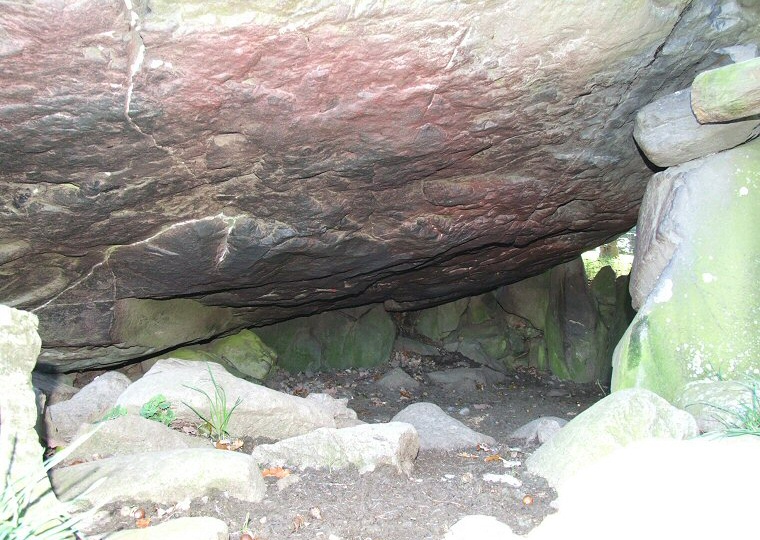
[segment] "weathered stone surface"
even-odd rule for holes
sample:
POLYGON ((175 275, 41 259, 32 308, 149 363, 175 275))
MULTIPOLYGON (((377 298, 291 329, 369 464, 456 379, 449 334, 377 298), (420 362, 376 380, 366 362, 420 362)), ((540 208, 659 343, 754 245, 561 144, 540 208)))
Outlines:
POLYGON ((186 540, 190 538, 194 540, 228 540, 229 532, 227 524, 219 519, 211 517, 183 517, 174 519, 145 528, 119 531, 107 536, 109 540, 186 540))
MULTIPOLYGON (((210 439, 188 435, 170 428, 162 423, 131 414, 100 423, 97 431, 76 448, 69 456, 69 460, 81 459, 87 461, 92 460, 95 455, 99 459, 113 456, 191 448, 211 448, 211 443, 210 439)), ((77 432, 74 438, 83 437, 92 429, 93 425, 85 424, 77 432)))
POLYGON ((38 502, 31 505, 27 519, 39 513, 54 516, 58 502, 50 491, 50 485, 43 467, 43 451, 35 428, 38 415, 35 396, 31 382, 31 374, 35 366, 40 349, 40 338, 37 332, 37 319, 35 315, 0 304, 0 389, 0 463, 3 471, 0 475, 0 492, 4 493, 8 483, 22 482, 31 489, 28 494, 29 500, 38 502))
POLYGON ((244 501, 257 502, 264 497, 266 486, 256 462, 248 455, 225 450, 194 448, 157 452, 150 452, 112 457, 53 470, 50 475, 54 491, 62 500, 67 501, 77 498, 94 506, 127 500, 149 501, 156 503, 175 503, 187 498, 194 498, 210 494, 212 490, 225 491, 236 498, 244 501))
POLYGON ((686 384, 681 392, 674 401, 674 405, 685 410, 694 416, 701 432, 723 432, 730 426, 737 427, 742 424, 742 419, 758 407, 753 398, 760 397, 760 389, 757 382, 722 380, 698 380, 686 384))
POLYGON ((195 345, 174 350, 164 357, 199 361, 212 362, 222 365, 229 371, 256 381, 264 381, 277 361, 277 355, 271 348, 264 344, 256 333, 246 329, 234 335, 224 337, 213 341, 207 344, 195 345))
POLYGON ((229 409, 239 397, 243 399, 232 415, 229 424, 229 434, 240 437, 247 436, 280 439, 302 434, 320 427, 335 427, 335 421, 331 412, 313 400, 309 400, 286 394, 234 377, 217 364, 174 359, 161 359, 141 379, 133 383, 119 397, 117 404, 124 406, 133 414, 139 414, 141 406, 158 394, 162 394, 171 403, 177 418, 190 422, 199 422, 198 418, 188 405, 209 417, 209 401, 200 393, 191 388, 196 388, 204 391, 213 398, 214 390, 208 370, 210 366, 217 383, 225 392, 229 409))
POLYGON ((659 99, 642 108, 637 114, 634 129, 634 137, 640 148, 653 163, 661 167, 668 167, 681 164, 713 153, 732 148, 750 139, 760 124, 760 120, 751 120, 721 124, 700 124, 692 111, 690 89, 685 89, 659 99))
POLYGON ((48 406, 61 401, 66 401, 75 395, 80 390, 71 384, 75 376, 69 374, 55 373, 43 373, 35 370, 32 374, 32 383, 35 390, 41 392, 46 398, 45 402, 48 406))
POLYGON ((413 425, 419 436, 419 446, 421 450, 456 450, 475 446, 481 443, 492 445, 496 443, 492 437, 476 432, 447 414, 439 407, 432 403, 420 402, 409 405, 394 416, 391 422, 402 422, 413 425))
POLYGON ((357 413, 352 409, 347 406, 348 398, 335 398, 326 393, 311 393, 306 396, 305 400, 313 401, 317 403, 324 409, 330 413, 334 419, 336 428, 349 427, 365 423, 357 419, 357 413))
POLYGON ((422 0, 394 3, 285 2, 272 6, 250 3, 80 1, 75 3, 35 1, 1 4, 0 135, 0 238, 0 301, 36 311, 44 344, 42 362, 58 370, 109 365, 253 325, 262 325, 327 310, 384 302, 392 309, 422 308, 482 292, 539 273, 632 227, 649 171, 629 138, 634 112, 655 98, 687 86, 695 72, 726 61, 720 48, 759 39, 758 13, 752 6, 714 0, 554 1, 477 3, 422 0), (144 315, 149 301, 161 304, 182 300, 204 321, 191 331, 189 321, 175 321, 171 332, 144 315))
POLYGON ((618 284, 612 272, 610 283, 601 283, 608 274, 603 272, 594 286, 589 287, 581 258, 579 257, 541 275, 500 288, 493 292, 422 310, 411 316, 414 330, 433 340, 439 340, 441 348, 459 353, 485 366, 501 372, 524 366, 547 370, 564 379, 571 379, 579 382, 610 381, 612 351, 633 317, 624 279, 618 284))
POLYGON ((760 244, 756 235, 760 225, 760 140, 754 140, 739 147, 659 173, 651 179, 638 227, 637 252, 631 279, 632 298, 641 305, 637 315, 618 345, 613 358, 613 389, 637 386, 652 390, 669 400, 675 399, 688 382, 707 378, 739 379, 760 372, 760 289, 756 286, 760 279, 760 244))
POLYGON ((396 328, 388 313, 383 309, 382 305, 376 305, 324 313, 304 318, 300 318, 257 329, 262 339, 278 353, 280 366, 291 371, 343 369, 354 367, 372 367, 388 361, 396 335, 396 328))
POLYGON ((553 437, 534 452, 525 462, 529 472, 545 477, 553 487, 558 487, 588 466, 617 449, 639 440, 650 438, 661 438, 682 439, 696 436, 698 431, 695 419, 688 413, 674 407, 657 395, 645 389, 629 389, 612 393, 601 400, 569 422, 553 437))
POLYGON ((377 381, 378 386, 386 390, 393 392, 401 390, 405 390, 409 391, 418 389, 420 385, 418 381, 409 375, 401 368, 397 367, 392 369, 377 381))
POLYGON ((698 120, 703 123, 731 121, 760 114, 760 58, 756 58, 712 70, 705 71, 697 75, 692 85, 691 106, 698 120))
POLYGON ((398 336, 394 344, 394 350, 403 353, 410 353, 422 356, 439 356, 441 353, 436 347, 413 339, 401 336, 398 336))
POLYGON ((70 442, 81 425, 101 419, 106 412, 114 406, 118 398, 127 388, 131 382, 127 376, 117 371, 109 371, 97 377, 83 388, 69 400, 60 402, 47 407, 45 414, 45 436, 48 440, 50 446, 62 445, 70 442))
POLYGON ((446 387, 451 391, 458 392, 472 392, 489 384, 494 384, 506 380, 504 374, 488 368, 453 368, 445 370, 430 372, 425 375, 431 383, 446 387))
POLYGON ((283 440, 273 444, 259 445, 253 450, 252 458, 262 465, 299 467, 297 468, 339 469, 354 467, 361 473, 371 472, 381 465, 394 466, 399 473, 410 475, 420 447, 420 441, 414 426, 398 421, 381 424, 367 424, 340 429, 322 428, 300 436, 283 440))
POLYGON ((571 538, 590 540, 664 538, 702 539, 713 538, 753 538, 756 534, 756 524, 751 520, 736 518, 756 513, 755 498, 738 495, 746 493, 748 486, 756 486, 760 480, 760 470, 756 465, 760 442, 757 437, 738 437, 719 440, 694 439, 685 441, 656 439, 637 442, 620 449, 585 469, 558 489, 558 512, 549 516, 527 536, 527 540, 557 540, 571 538))
POLYGON ((544 444, 557 434, 567 423, 567 420, 562 418, 549 416, 536 419, 522 426, 514 431, 509 437, 519 439, 525 443, 534 444, 532 443, 544 444))

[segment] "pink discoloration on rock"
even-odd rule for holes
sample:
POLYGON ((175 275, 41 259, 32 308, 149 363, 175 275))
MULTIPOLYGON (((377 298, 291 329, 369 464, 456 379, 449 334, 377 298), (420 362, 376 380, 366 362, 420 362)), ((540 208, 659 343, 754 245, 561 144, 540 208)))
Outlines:
POLYGON ((1 301, 38 312, 47 363, 79 367, 117 362, 153 351, 153 343, 132 341, 113 328, 127 328, 114 304, 125 298, 188 298, 207 305, 232 307, 236 326, 257 325, 324 310, 384 301, 392 309, 420 307, 479 292, 538 273, 632 226, 649 173, 630 138, 632 115, 657 92, 677 90, 710 51, 686 38, 694 33, 709 36, 709 48, 754 39, 757 26, 737 25, 720 31, 711 26, 708 8, 622 1, 605 4, 506 1, 485 6, 434 0, 389 5, 290 3, 267 5, 158 0, 129 9, 116 0, 36 1, 25 4, 0 4, 0 238, 1 301))

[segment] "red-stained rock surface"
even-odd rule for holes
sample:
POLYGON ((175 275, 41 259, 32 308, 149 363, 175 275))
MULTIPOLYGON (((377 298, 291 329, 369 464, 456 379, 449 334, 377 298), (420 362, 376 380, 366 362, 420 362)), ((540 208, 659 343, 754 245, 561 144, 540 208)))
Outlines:
POLYGON ((730 62, 720 47, 760 42, 758 8, 707 0, 669 2, 617 0, 603 3, 505 0, 483 4, 444 1, 275 3, 175 1, 35 0, 0 6, 0 302, 36 312, 40 319, 44 362, 65 369, 116 363, 194 339, 161 335, 163 324, 181 325, 205 317, 212 321, 192 336, 201 340, 223 331, 336 308, 383 302, 389 310, 423 307, 483 291, 539 273, 633 226, 650 171, 631 140, 633 113, 656 97, 689 85, 697 70, 730 62), (167 309, 129 299, 179 299, 167 309))

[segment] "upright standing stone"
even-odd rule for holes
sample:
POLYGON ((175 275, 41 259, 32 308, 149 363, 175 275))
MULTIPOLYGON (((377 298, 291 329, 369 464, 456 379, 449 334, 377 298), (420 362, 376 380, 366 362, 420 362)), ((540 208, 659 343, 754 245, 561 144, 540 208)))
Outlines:
POLYGON ((38 319, 33 314, 0 305, 0 389, 0 467, 0 489, 4 489, 8 482, 36 482, 33 499, 42 496, 37 507, 44 508, 58 504, 50 490, 50 485, 43 467, 43 452, 35 427, 38 416, 35 395, 31 381, 31 375, 41 348, 41 341, 37 331, 38 319))
POLYGON ((643 387, 654 391, 669 400, 675 399, 688 382, 706 378, 741 379, 760 370, 760 290, 757 285, 760 278, 760 242, 757 235, 760 228, 760 139, 736 148, 656 174, 650 181, 637 228, 642 244, 631 285, 634 299, 642 303, 639 311, 614 352, 612 388, 643 387), (642 277, 649 260, 657 266, 642 277))

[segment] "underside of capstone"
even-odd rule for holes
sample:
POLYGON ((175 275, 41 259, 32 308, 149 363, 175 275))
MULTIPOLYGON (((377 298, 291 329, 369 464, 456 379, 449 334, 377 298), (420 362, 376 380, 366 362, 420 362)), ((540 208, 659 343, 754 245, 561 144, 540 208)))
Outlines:
POLYGON ((466 3, 443 0, 260 3, 235 1, 34 0, 0 6, 0 303, 36 312, 43 341, 42 366, 64 370, 107 366, 249 326, 259 326, 322 311, 383 302, 388 310, 417 309, 476 294, 540 273, 634 226, 650 170, 631 137, 635 112, 654 99, 689 86, 697 71, 730 63, 731 48, 759 38, 760 6, 753 2, 702 0, 521 1, 466 3))

